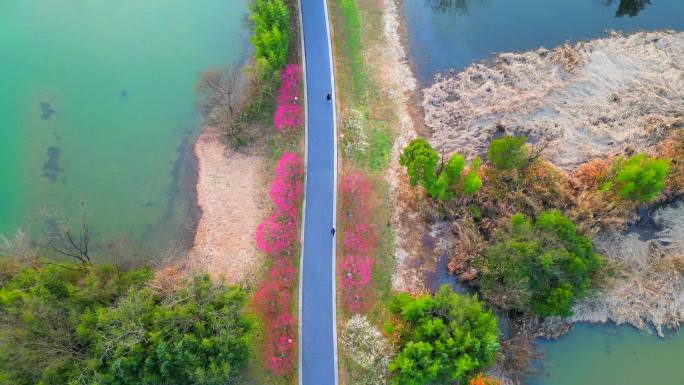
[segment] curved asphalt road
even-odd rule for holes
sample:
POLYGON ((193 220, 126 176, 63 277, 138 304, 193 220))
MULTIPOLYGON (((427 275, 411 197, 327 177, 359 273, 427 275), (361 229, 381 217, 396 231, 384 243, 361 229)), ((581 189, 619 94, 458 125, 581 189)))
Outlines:
POLYGON ((336 353, 334 239, 330 231, 335 222, 336 178, 336 142, 334 96, 334 86, 328 25, 326 0, 300 0, 303 43, 306 97, 306 168, 302 258, 300 268, 300 318, 299 385, 337 385, 337 357, 336 353), (332 101, 325 100, 328 93, 333 95, 332 101))

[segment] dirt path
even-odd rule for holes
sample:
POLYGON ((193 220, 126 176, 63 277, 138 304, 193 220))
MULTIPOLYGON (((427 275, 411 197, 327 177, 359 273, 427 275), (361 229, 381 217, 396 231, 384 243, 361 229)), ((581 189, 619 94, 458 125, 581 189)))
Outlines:
POLYGON ((189 267, 194 270, 205 270, 216 276, 223 275, 228 283, 248 283, 253 277, 253 272, 259 267, 257 251, 254 244, 254 231, 265 212, 264 192, 266 184, 263 176, 264 162, 260 157, 227 150, 221 139, 220 133, 208 128, 197 139, 194 149, 198 164, 197 201, 202 213, 197 227, 193 247, 189 254, 189 267))

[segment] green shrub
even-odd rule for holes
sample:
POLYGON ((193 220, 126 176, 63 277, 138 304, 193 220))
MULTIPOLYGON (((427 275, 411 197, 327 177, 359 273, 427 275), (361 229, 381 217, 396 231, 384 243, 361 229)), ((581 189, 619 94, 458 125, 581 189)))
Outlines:
POLYGON ((424 138, 416 138, 409 143, 400 156, 400 164, 407 168, 410 184, 414 186, 420 183, 432 198, 444 201, 452 199, 454 195, 454 188, 458 187, 463 194, 471 195, 478 191, 482 183, 478 174, 480 163, 479 157, 475 158, 470 166, 470 170, 465 176, 461 175, 465 167, 465 159, 459 154, 454 154, 438 170, 439 155, 424 138))
POLYGON ((515 137, 511 136, 505 136, 491 141, 487 155, 487 159, 496 169, 505 170, 519 169, 523 167, 527 161, 528 151, 526 145, 526 137, 523 135, 515 137))
POLYGON ((97 308, 110 306, 130 289, 137 290, 152 276, 148 269, 120 272, 110 266, 82 270, 74 266, 67 268, 52 267, 43 268, 26 267, 20 270, 0 288, 0 346, 11 346, 11 349, 0 348, 0 377, 10 378, 9 385, 22 384, 67 384, 78 376, 86 367, 86 362, 90 357, 90 342, 76 333, 82 315, 97 308))
POLYGON ((212 284, 208 277, 202 276, 183 282, 172 293, 160 293, 146 286, 152 274, 147 268, 124 272, 110 266, 88 268, 28 267, 21 270, 0 288, 0 346, 12 346, 12 349, 0 349, 0 378, 8 385, 55 384, 223 384, 235 378, 245 364, 249 352, 248 341, 251 323, 241 314, 246 295, 239 289, 212 284))
POLYGON ((560 315, 569 317, 574 300, 584 297, 593 284, 593 279, 601 266, 603 261, 593 250, 591 239, 579 235, 574 224, 557 210, 542 212, 533 223, 521 214, 514 215, 507 230, 499 233, 495 243, 487 248, 483 256, 475 262, 480 272, 479 282, 482 293, 495 304, 505 309, 513 309, 525 312, 530 311, 542 316, 560 315))
POLYGON ((413 187, 419 183, 428 190, 435 183, 436 179, 435 171, 440 158, 436 151, 432 149, 431 145, 424 139, 420 138, 416 138, 410 142, 408 146, 403 150, 399 160, 401 165, 406 167, 410 183, 413 187))
POLYGON ((268 76, 276 76, 277 72, 285 66, 289 48, 289 14, 288 9, 283 0, 255 0, 250 7, 250 18, 254 24, 254 32, 250 39, 255 49, 255 58, 257 70, 260 74, 268 74, 268 76))
POLYGON ((479 170, 481 163, 480 157, 475 157, 471 163, 470 169, 468 173, 463 177, 463 192, 468 195, 475 194, 480 189, 482 185, 482 181, 479 175, 479 170))
POLYGON ((414 298, 404 293, 395 296, 391 301, 390 310, 398 318, 400 325, 391 329, 399 331, 399 352, 390 363, 389 368, 393 374, 392 383, 396 385, 420 385, 438 383, 461 383, 493 363, 499 348, 497 320, 493 313, 483 308, 481 303, 474 297, 462 296, 455 293, 447 286, 443 285, 433 298, 426 295, 414 298))
POLYGON ((644 154, 637 154, 626 160, 618 157, 613 166, 614 175, 612 179, 604 188, 614 188, 617 193, 620 197, 632 200, 646 202, 653 200, 660 192, 663 188, 665 183, 665 179, 668 175, 670 166, 668 160, 649 157, 644 154))
POLYGON ((194 277, 165 299, 150 289, 132 292, 114 307, 102 308, 83 316, 79 331, 80 335, 92 341, 95 355, 105 362, 96 373, 102 384, 199 384, 224 384, 237 378, 249 356, 249 335, 253 324, 241 313, 246 299, 242 289, 212 283, 209 277, 205 275, 194 277))

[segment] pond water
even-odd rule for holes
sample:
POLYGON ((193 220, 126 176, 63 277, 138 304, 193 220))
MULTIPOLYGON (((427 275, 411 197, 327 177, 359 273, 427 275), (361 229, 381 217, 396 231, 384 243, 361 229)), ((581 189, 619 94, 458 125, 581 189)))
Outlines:
POLYGON ((408 45, 414 71, 422 83, 430 82, 436 72, 452 69, 460 70, 474 62, 486 59, 499 52, 525 51, 542 47, 551 48, 568 41, 597 38, 604 36, 605 31, 610 29, 628 32, 637 30, 684 29, 684 1, 678 0, 612 0, 405 0, 403 9, 408 35, 408 45))
MULTIPOLYGON (((488 59, 496 52, 525 51, 542 47, 551 48, 565 42, 602 37, 608 29, 625 31, 669 29, 684 30, 684 0, 516 0, 404 0, 403 14, 406 25, 409 54, 415 74, 423 84, 428 84, 438 72, 451 69, 460 70, 474 62, 488 59)), ((540 374, 528 380, 529 385, 640 385, 646 384, 684 385, 684 369, 680 363, 684 353, 684 337, 675 336, 664 339, 645 334, 630 327, 596 326, 582 324, 576 326, 569 334, 555 341, 541 341, 539 345, 545 354, 540 374)), ((436 272, 436 277, 441 277, 441 272, 436 272)))
POLYGON ((166 247, 175 240, 186 238, 192 228, 193 184, 190 169, 187 143, 198 125, 193 86, 200 71, 214 65, 224 65, 241 59, 247 46, 245 22, 246 0, 204 0, 86 1, 0 0, 0 178, 0 234, 11 234, 21 225, 40 223, 46 211, 77 220, 83 208, 87 208, 89 224, 97 242, 111 243, 121 239, 140 241, 152 252, 166 247))
POLYGON ((678 385, 684 384, 684 367, 680 364, 684 353, 684 335, 658 339, 655 335, 648 335, 630 327, 616 327, 603 326, 599 327, 586 324, 575 325, 571 332, 555 341, 544 341, 539 344, 546 355, 543 361, 540 375, 528 381, 528 385, 678 385))

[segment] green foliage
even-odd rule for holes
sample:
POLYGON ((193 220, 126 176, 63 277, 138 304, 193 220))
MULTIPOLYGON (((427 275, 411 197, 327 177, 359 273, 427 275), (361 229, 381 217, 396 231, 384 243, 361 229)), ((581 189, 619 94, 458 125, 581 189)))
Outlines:
POLYGON ((396 329, 400 329, 400 350, 388 367, 393 373, 392 382, 396 385, 420 385, 436 383, 461 383, 493 363, 499 347, 497 321, 496 316, 491 312, 483 309, 482 305, 475 297, 461 296, 451 290, 448 286, 443 285, 433 298, 427 295, 415 298, 403 293, 394 297, 389 308, 399 319, 402 325, 396 329))
POLYGON ((129 289, 139 289, 152 274, 146 269, 123 272, 108 266, 86 270, 54 267, 40 268, 28 267, 20 270, 0 288, 0 346, 12 346, 12 349, 0 349, 0 375, 12 379, 6 384, 67 384, 85 369, 89 351, 89 341, 76 334, 82 314, 96 308, 110 306, 129 289))
POLYGON ((101 384, 223 384, 237 377, 249 357, 249 333, 253 324, 241 314, 245 301, 245 294, 239 288, 213 284, 207 275, 196 277, 166 299, 149 289, 141 290, 130 294, 117 307, 102 308, 83 317, 80 330, 93 341, 95 355, 105 362, 99 374, 101 384))
POLYGON ((502 170, 506 170, 519 169, 523 167, 527 160, 528 152, 526 145, 526 137, 523 135, 515 137, 511 136, 506 136, 493 140, 490 144, 486 159, 496 168, 502 170))
POLYGON ((347 70, 349 78, 345 76, 340 76, 343 83, 343 92, 349 92, 351 99, 355 101, 358 105, 362 105, 366 99, 368 88, 368 79, 362 53, 361 26, 361 20, 358 7, 355 0, 337 0, 333 3, 339 8, 342 19, 334 23, 337 27, 339 25, 342 38, 339 47, 341 51, 338 59, 349 66, 342 66, 341 71, 347 70))
POLYGON ((250 7, 250 18, 254 24, 254 34, 249 38, 255 49, 255 58, 257 70, 260 74, 268 74, 268 76, 275 76, 279 70, 283 68, 286 62, 289 48, 289 13, 286 5, 283 0, 255 0, 250 7))
POLYGON ((498 234, 496 243, 488 247, 483 256, 476 263, 480 273, 480 287, 483 294, 494 303, 505 309, 513 309, 521 311, 532 311, 542 316, 560 315, 567 316, 571 314, 571 308, 574 300, 582 298, 592 286, 594 277, 602 264, 602 259, 594 252, 591 240, 578 234, 575 225, 557 210, 542 212, 533 223, 520 213, 513 216, 508 230, 498 234))
POLYGON ((480 189, 482 185, 482 181, 479 175, 479 170, 481 163, 480 157, 475 157, 471 163, 470 169, 468 173, 463 177, 463 192, 468 195, 475 194, 480 189))
POLYGON ((242 314, 245 296, 241 290, 213 284, 206 276, 197 277, 182 284, 172 293, 160 293, 147 286, 151 273, 147 268, 123 272, 110 266, 74 270, 55 267, 27 267, 21 270, 0 288, 0 346, 12 346, 12 349, 0 349, 0 376, 7 385, 40 384, 224 384, 235 378, 244 365, 249 354, 248 341, 251 324, 242 314))
POLYGON ((416 186, 419 183, 428 190, 436 181, 435 171, 439 160, 439 156, 436 151, 432 149, 431 145, 424 138, 416 138, 409 143, 400 156, 399 161, 401 165, 407 167, 407 171, 409 176, 409 181, 412 186, 416 186))
POLYGON ((472 204, 468 206, 468 211, 472 217, 473 219, 477 221, 482 219, 482 214, 481 210, 479 206, 475 204, 472 204))
POLYGON ((471 164, 469 172, 465 176, 461 175, 465 167, 465 159, 459 154, 454 154, 444 163, 439 171, 437 166, 440 158, 438 154, 425 139, 417 138, 409 143, 400 156, 400 165, 407 167, 410 185, 414 186, 420 183, 431 197, 443 201, 448 201, 454 197, 454 187, 459 187, 461 192, 467 195, 472 195, 480 189, 482 182, 479 176, 480 158, 476 157, 471 164))
POLYGON ((632 200, 646 202, 653 200, 660 192, 664 188, 665 180, 669 172, 670 166, 668 160, 649 157, 644 154, 637 154, 626 160, 623 158, 618 158, 613 165, 614 176, 611 181, 604 185, 604 189, 613 187, 620 197, 632 200))
POLYGON ((376 128, 371 131, 370 146, 368 156, 368 164, 370 169, 374 171, 378 171, 384 167, 389 162, 390 158, 392 143, 391 137, 386 130, 380 128, 376 128))
POLYGON ((436 199, 444 201, 452 199, 454 194, 451 188, 453 186, 460 181, 460 176, 465 164, 465 162, 462 156, 458 154, 454 154, 443 166, 442 170, 437 177, 435 182, 429 186, 425 186, 430 196, 436 199))

